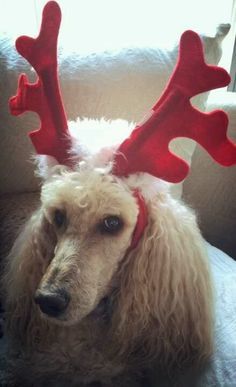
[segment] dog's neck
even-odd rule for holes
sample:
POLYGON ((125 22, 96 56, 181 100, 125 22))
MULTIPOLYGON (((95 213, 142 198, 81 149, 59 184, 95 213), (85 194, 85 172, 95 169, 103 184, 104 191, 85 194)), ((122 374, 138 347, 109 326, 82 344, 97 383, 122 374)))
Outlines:
POLYGON ((93 319, 98 319, 101 321, 99 322, 103 322, 108 325, 109 325, 110 322, 113 314, 114 306, 115 299, 113 294, 109 294, 111 295, 108 295, 103 298, 102 299, 94 310, 90 313, 89 317, 93 319))

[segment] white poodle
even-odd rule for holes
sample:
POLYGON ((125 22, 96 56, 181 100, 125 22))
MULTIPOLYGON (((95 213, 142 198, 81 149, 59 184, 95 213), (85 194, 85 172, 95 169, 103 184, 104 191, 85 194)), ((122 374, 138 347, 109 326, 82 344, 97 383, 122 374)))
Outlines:
MULTIPOLYGON (((185 162, 169 152, 169 142, 176 137, 188 137, 198 142, 221 164, 228 166, 236 163, 236 147, 226 136, 227 116, 219 110, 205 115, 191 105, 190 98, 203 92, 228 85, 231 77, 222 69, 209 66, 205 63, 200 37, 192 31, 186 31, 181 38, 177 64, 164 92, 145 119, 120 146, 87 155, 75 146, 72 150, 74 158, 67 157, 73 143, 68 136, 67 124, 57 80, 57 68, 56 47, 61 15, 59 5, 51 0, 44 8, 40 33, 36 39, 23 36, 17 39, 16 46, 19 53, 31 64, 38 74, 36 83, 29 83, 25 74, 20 77, 17 94, 10 99, 10 110, 15 116, 29 110, 38 113, 41 121, 40 129, 29 134, 38 154, 54 156, 61 165, 53 165, 41 170, 44 180, 41 190, 41 206, 33 215, 16 241, 6 263, 4 278, 6 317, 6 331, 8 342, 7 386, 31 387, 54 386, 148 387, 153 384, 157 387, 163 375, 168 379, 171 386, 178 385, 178 376, 192 367, 199 369, 212 353, 213 337, 212 288, 205 245, 192 210, 173 198, 169 192, 169 185, 155 176, 171 182, 181 182, 186 176, 188 168, 185 162)), ((101 132, 97 131, 93 137, 96 145, 101 132)))
POLYGON ((168 184, 147 174, 136 174, 127 178, 118 178, 111 173, 111 162, 103 160, 103 166, 96 157, 86 159, 78 164, 74 171, 57 166, 52 168, 42 186, 40 207, 33 215, 18 238, 7 260, 4 281, 6 292, 6 331, 9 341, 8 385, 29 386, 81 386, 94 385, 118 387, 148 386, 152 378, 158 380, 160 374, 168 375, 171 382, 184 370, 193 365, 198 366, 208 358, 212 351, 212 333, 213 329, 211 284, 205 248, 193 211, 170 195, 168 184), (145 200, 148 216, 148 223, 136 247, 131 250, 130 245, 136 225, 139 209, 134 192, 137 188, 145 200))

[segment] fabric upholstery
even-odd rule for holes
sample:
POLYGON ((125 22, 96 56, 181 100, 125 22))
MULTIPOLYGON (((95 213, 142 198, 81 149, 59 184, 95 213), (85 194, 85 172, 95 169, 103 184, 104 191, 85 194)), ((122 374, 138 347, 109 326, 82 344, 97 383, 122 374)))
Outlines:
MULTIPOLYGON (((192 159, 191 173, 183 185, 183 198, 197 211, 201 229, 205 238, 212 244, 218 247, 236 259, 236 241, 235 237, 236 223, 236 166, 225 168, 214 163, 207 154, 201 147, 197 146, 192 159)), ((225 92, 214 92, 210 97, 207 104, 207 110, 221 108, 228 113, 229 120, 228 135, 236 142, 236 98, 235 93, 225 92)))

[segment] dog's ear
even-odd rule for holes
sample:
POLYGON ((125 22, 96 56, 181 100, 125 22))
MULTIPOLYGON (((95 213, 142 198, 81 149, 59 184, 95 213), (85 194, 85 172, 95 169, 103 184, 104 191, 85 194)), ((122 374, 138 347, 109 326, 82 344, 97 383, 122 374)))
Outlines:
POLYGON ((167 193, 159 197, 155 202, 148 204, 149 222, 144 235, 138 246, 125 260, 120 273, 121 286, 118 304, 118 315, 114 316, 114 321, 119 321, 119 332, 125 336, 120 342, 126 342, 129 346, 133 339, 135 350, 135 337, 139 337, 139 342, 143 342, 143 351, 151 357, 158 357, 160 362, 167 364, 171 362, 181 364, 193 360, 197 361, 208 357, 212 350, 212 299, 211 284, 206 253, 203 240, 199 231, 194 214, 180 203, 171 198, 167 193))
POLYGON ((42 209, 39 209, 30 219, 15 242, 11 251, 6 261, 3 279, 3 290, 6 313, 6 327, 10 334, 17 339, 25 340, 30 337, 34 337, 37 341, 37 334, 32 335, 31 328, 37 331, 40 321, 37 309, 34 302, 34 294, 43 275, 50 261, 53 257, 56 244, 56 237, 52 227, 44 216, 42 209))

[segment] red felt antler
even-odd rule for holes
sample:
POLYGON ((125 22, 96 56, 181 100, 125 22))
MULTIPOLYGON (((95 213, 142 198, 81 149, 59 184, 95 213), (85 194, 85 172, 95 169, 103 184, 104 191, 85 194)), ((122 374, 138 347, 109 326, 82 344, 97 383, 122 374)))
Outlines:
POLYGON ((182 181, 186 176, 189 170, 187 163, 169 151, 169 142, 176 137, 187 137, 196 141, 205 148, 214 159, 219 163, 226 166, 236 164, 236 145, 229 140, 226 135, 228 120, 226 114, 222 111, 216 111, 209 113, 203 113, 192 107, 190 100, 191 96, 216 88, 226 86, 230 81, 230 77, 224 69, 214 66, 210 66, 205 63, 201 41, 198 35, 192 31, 187 31, 181 36, 179 57, 178 62, 171 78, 163 94, 152 110, 145 122, 137 126, 129 138, 121 144, 114 159, 113 173, 118 176, 126 176, 132 173, 141 172, 146 172, 167 181, 175 183, 182 181))
POLYGON ((34 84, 29 83, 25 74, 22 74, 19 79, 17 95, 11 98, 9 102, 11 113, 17 115, 29 110, 37 112, 41 120, 41 126, 39 130, 31 132, 29 135, 37 153, 55 157, 59 163, 70 165, 69 152, 71 145, 71 139, 68 132, 67 121, 60 93, 57 72, 57 41, 61 18, 61 12, 57 3, 51 0, 45 7, 43 11, 42 22, 39 36, 35 39, 25 36, 18 38, 16 42, 16 48, 21 55, 26 58, 36 71, 39 78, 34 84))

